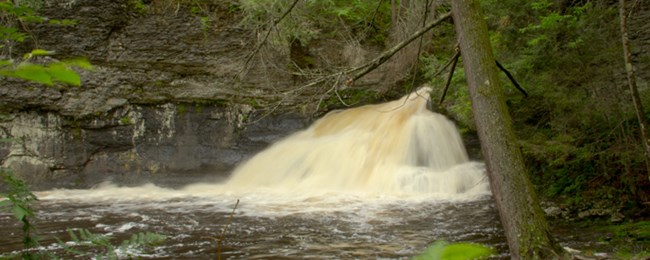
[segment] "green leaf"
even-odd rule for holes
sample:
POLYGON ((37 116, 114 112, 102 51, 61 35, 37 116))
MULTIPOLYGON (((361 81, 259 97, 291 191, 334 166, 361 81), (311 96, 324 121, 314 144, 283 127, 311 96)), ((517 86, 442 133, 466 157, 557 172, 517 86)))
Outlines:
POLYGON ((24 55, 24 59, 28 59, 34 56, 44 56, 51 55, 55 53, 54 51, 49 51, 41 49, 34 49, 36 50, 32 50, 31 52, 24 55))
POLYGON ((48 68, 39 65, 27 63, 23 63, 15 70, 10 72, 7 76, 15 77, 48 85, 52 85, 53 84, 51 76, 48 72, 48 68))
POLYGON ((92 64, 85 58, 81 57, 78 58, 62 60, 64 61, 61 62, 67 66, 71 66, 78 67, 82 69, 88 70, 92 70, 93 68, 92 64))
POLYGON ((449 244, 444 241, 438 241, 431 245, 421 254, 413 258, 415 260, 453 260, 476 259, 486 258, 494 253, 493 250, 483 245, 466 243, 459 243, 449 244))
MULTIPOLYGON (((11 201, 8 200, 3 198, 0 198, 0 209, 5 208, 12 205, 11 201)), ((1 196, 6 197, 6 195, 2 194, 1 195, 1 196)))
POLYGON ((456 260, 485 258, 493 254, 493 250, 489 248, 482 245, 466 243, 455 243, 457 244, 452 244, 446 247, 442 255, 442 259, 456 260))
POLYGON ((41 23, 45 20, 44 17, 32 15, 27 15, 25 16, 21 16, 20 19, 21 21, 29 23, 41 23))
POLYGON ((26 39, 26 34, 18 32, 17 28, 11 27, 5 27, 1 25, 0 26, 0 39, 5 40, 14 40, 20 42, 24 41, 25 37, 26 39))
POLYGON ((81 241, 76 234, 73 229, 68 229, 67 231, 72 240, 73 241, 79 243, 81 241))
POLYGON ((5 60, 0 60, 0 67, 11 65, 13 64, 13 60, 9 59, 5 60))
MULTIPOLYGON (((8 67, 0 70, 0 75, 11 77, 19 78, 48 85, 51 85, 55 82, 60 82, 80 87, 81 83, 80 77, 77 72, 72 69, 72 67, 80 67, 78 68, 89 70, 93 68, 91 64, 84 58, 76 58, 53 63, 46 67, 41 65, 24 62, 18 65, 14 70, 7 66, 11 64, 12 60, 0 60, 0 68, 5 67, 8 67)), ((37 49, 26 55, 27 57, 52 54, 53 52, 41 49, 37 49)))
POLYGON ((35 49, 35 50, 30 51, 31 55, 36 56, 51 55, 55 53, 54 51, 50 51, 42 49, 35 49))
POLYGON ((7 12, 10 12, 8 11, 13 10, 13 5, 12 5, 7 2, 0 2, 0 10, 7 12))
POLYGON ((52 77, 54 81, 57 81, 65 83, 76 86, 80 86, 81 84, 80 76, 75 71, 60 64, 52 64, 49 69, 49 72, 52 77))
POLYGON ((17 205, 16 204, 13 208, 13 213, 15 218, 22 221, 25 217, 30 215, 30 212, 21 206, 17 205))
POLYGON ((61 20, 57 19, 52 19, 48 20, 48 23, 54 25, 66 26, 75 25, 79 22, 78 21, 73 19, 65 19, 61 20))
POLYGON ((20 6, 13 5, 13 4, 7 1, 3 2, 0 2, 0 10, 2 10, 10 14, 20 17, 24 16, 33 12, 33 10, 32 9, 20 6))
POLYGON ((421 253, 421 254, 414 257, 413 260, 434 260, 441 259, 444 249, 447 245, 448 243, 444 241, 438 241, 426 248, 425 251, 421 253))

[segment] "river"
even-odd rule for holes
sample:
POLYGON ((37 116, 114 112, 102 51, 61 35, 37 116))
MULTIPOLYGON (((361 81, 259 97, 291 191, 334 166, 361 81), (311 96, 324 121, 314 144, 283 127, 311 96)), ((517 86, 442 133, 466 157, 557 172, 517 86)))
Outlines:
MULTIPOLYGON (((431 88, 424 88, 395 101, 329 113, 310 127, 284 138, 242 163, 225 180, 187 184, 187 180, 176 183, 168 180, 163 182, 171 185, 151 184, 136 186, 106 182, 91 189, 53 189, 35 193, 40 200, 34 205, 38 216, 33 222, 41 239, 41 246, 30 250, 66 256, 61 244, 83 249, 69 237, 66 230, 82 228, 112 237, 115 244, 139 232, 154 232, 168 236, 165 242, 148 249, 131 248, 118 253, 120 257, 192 259, 203 258, 287 259, 298 258, 371 259, 408 259, 422 251, 430 244, 439 240, 481 243, 494 248, 500 258, 508 258, 506 242, 491 195, 483 163, 469 160, 458 131, 450 120, 429 110, 431 88), (220 247, 218 242, 223 233, 223 239, 220 247)), ((0 253, 6 256, 21 253, 22 247, 20 225, 8 213, 0 213, 0 227, 5 231, 0 238, 0 253)), ((225 173, 205 173, 220 176, 225 173)))
MULTIPOLYGON (((129 188, 107 184, 92 190, 61 190, 37 193, 41 199, 36 205, 38 218, 35 224, 42 239, 42 247, 38 249, 64 254, 54 237, 70 242, 66 229, 85 228, 97 233, 113 236, 116 243, 138 232, 149 231, 169 236, 164 243, 146 251, 131 251, 132 256, 163 258, 214 258, 218 255, 217 240, 226 226, 236 201, 240 202, 225 234, 221 250, 221 257, 263 258, 267 259, 290 258, 333 258, 338 259, 361 258, 408 258, 418 253, 434 240, 469 241, 495 246, 503 254, 507 251, 497 213, 489 196, 479 196, 463 198, 445 198, 433 196, 389 196, 377 194, 331 193, 300 195, 258 191, 240 194, 211 192, 190 194, 184 189, 170 189, 149 185, 129 188)), ((0 252, 18 252, 22 249, 20 228, 11 215, 3 214, 0 218, 0 225, 7 235, 0 237, 0 252)), ((219 185, 201 184, 201 188, 217 188, 219 185)))

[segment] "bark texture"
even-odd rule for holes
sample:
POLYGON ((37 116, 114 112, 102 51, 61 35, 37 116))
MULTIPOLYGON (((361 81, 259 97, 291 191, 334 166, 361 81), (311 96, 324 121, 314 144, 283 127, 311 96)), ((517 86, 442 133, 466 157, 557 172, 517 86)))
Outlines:
POLYGON ((498 77, 495 61, 489 41, 486 24, 478 0, 452 0, 452 11, 455 27, 459 40, 474 115, 484 157, 486 161, 491 187, 506 235, 512 259, 543 259, 562 258, 565 252, 553 239, 532 185, 529 179, 512 125, 510 116, 504 100, 504 93, 498 77))
POLYGON ((627 76, 627 80, 635 110, 639 125, 641 142, 643 143, 645 150, 646 164, 648 177, 650 181, 650 144, 647 135, 647 123, 645 119, 643 106, 637 86, 636 81, 636 77, 632 61, 632 54, 630 50, 630 43, 628 35, 627 21, 626 2, 625 0, 619 0, 620 25, 621 29, 622 42, 625 65, 627 76))

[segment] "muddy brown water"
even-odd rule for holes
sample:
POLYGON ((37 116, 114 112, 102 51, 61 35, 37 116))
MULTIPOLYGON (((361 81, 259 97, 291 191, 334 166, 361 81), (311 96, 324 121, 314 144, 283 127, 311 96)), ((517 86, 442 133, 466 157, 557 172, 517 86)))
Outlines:
MULTIPOLYGON (((39 217, 34 221, 41 244, 37 251, 48 251, 58 255, 65 255, 55 237, 63 241, 71 241, 66 230, 71 229, 86 228, 93 232, 112 236, 115 244, 137 232, 155 232, 169 236, 165 242, 150 249, 130 251, 132 256, 147 258, 216 258, 220 250, 222 258, 249 258, 267 259, 290 258, 322 258, 351 259, 385 258, 392 259, 409 258, 421 251, 429 244, 436 240, 465 241, 490 245, 503 254, 507 253, 505 240, 493 202, 486 196, 469 201, 433 200, 428 201, 424 198, 409 198, 331 194, 294 199, 286 198, 269 199, 267 194, 250 194, 241 199, 235 214, 226 232, 219 251, 217 240, 226 226, 236 199, 232 196, 224 195, 220 198, 202 197, 180 197, 161 200, 131 199, 106 200, 86 199, 46 199, 35 204, 39 217)), ((0 237, 0 252, 5 255, 21 252, 22 248, 20 226, 11 215, 1 214, 0 227, 5 235, 0 237)))

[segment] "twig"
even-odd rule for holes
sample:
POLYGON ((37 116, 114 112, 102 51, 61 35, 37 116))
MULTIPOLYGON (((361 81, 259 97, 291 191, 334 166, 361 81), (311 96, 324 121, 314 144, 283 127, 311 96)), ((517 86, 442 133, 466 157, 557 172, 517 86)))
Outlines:
POLYGON ((344 106, 349 107, 351 106, 345 102, 342 98, 338 92, 338 88, 339 84, 338 84, 340 80, 338 77, 337 79, 334 83, 332 88, 333 88, 335 94, 339 100, 344 106))
MULTIPOLYGON (((415 63, 413 66, 413 74, 411 84, 411 92, 414 88, 414 87, 417 76, 419 61, 419 56, 420 58, 423 43, 424 37, 420 37, 419 40, 418 49, 417 53, 415 57, 415 63)), ((428 9, 430 4, 429 0, 426 0, 425 4, 425 8, 423 8, 423 12, 422 27, 426 27, 426 22, 428 19, 428 9)))
POLYGON ((457 45, 455 49, 456 53, 448 60, 446 64, 441 67, 431 78, 435 78, 436 77, 446 70, 454 61, 455 57, 458 55, 460 55, 459 50, 459 46, 457 45))
POLYGON ((451 12, 448 12, 435 21, 433 21, 420 30, 416 32, 407 39, 404 40, 374 59, 366 63, 356 67, 332 74, 324 76, 296 89, 302 89, 313 86, 328 80, 334 77, 337 77, 342 74, 350 74, 356 72, 350 79, 345 81, 350 83, 362 77, 388 60, 396 53, 410 43, 444 21, 451 17, 451 12))
POLYGON ((376 17, 379 12, 380 8, 383 3, 384 0, 380 0, 375 10, 371 19, 370 26, 374 25, 374 22, 376 17))
POLYGON ((497 66, 510 80, 517 89, 526 97, 528 97, 528 96, 527 92, 523 89, 509 72, 509 71, 502 66, 499 62, 495 60, 497 66))
POLYGON ((447 19, 451 17, 451 11, 442 16, 438 19, 428 24, 420 30, 416 32, 409 38, 401 42, 387 51, 383 53, 378 57, 367 63, 361 66, 348 70, 348 72, 352 72, 359 71, 350 79, 353 81, 357 80, 376 68, 385 62, 389 59, 396 53, 410 43, 447 19))
POLYGON ((358 72, 347 81, 352 82, 362 77, 388 60, 395 54, 413 41, 444 21, 451 17, 451 12, 448 12, 436 20, 431 22, 415 33, 408 38, 399 43, 390 49, 382 53, 382 54, 371 61, 356 67, 332 74, 324 76, 311 82, 310 83, 299 88, 301 89, 321 83, 331 78, 339 76, 341 74, 348 74, 358 72))
POLYGON ((220 237, 217 243, 218 249, 218 259, 220 260, 221 258, 221 243, 223 242, 225 235, 226 232, 234 217, 234 215, 239 203, 239 199, 237 199, 237 201, 231 213, 228 221, 222 232, 220 237))
POLYGON ((300 0, 294 0, 294 1, 290 7, 282 14, 280 18, 274 21, 272 26, 267 31, 264 37, 261 42, 259 42, 255 49, 248 55, 240 73, 239 74, 245 70, 249 63, 252 58, 258 53, 261 48, 266 42, 273 28, 277 26, 292 10, 297 4, 300 0))
POLYGON ((458 48, 457 47, 456 52, 451 61, 452 61, 452 65, 447 79, 446 84, 439 102, 441 105, 444 100, 454 73, 455 69, 455 68, 460 57, 460 52, 458 48))
MULTIPOLYGON (((262 118, 266 117, 279 107, 282 101, 286 99, 288 95, 334 79, 340 79, 342 76, 354 73, 354 75, 345 80, 345 85, 349 86, 353 85, 354 81, 362 77, 390 59, 393 55, 419 37, 433 28, 451 17, 451 12, 448 12, 440 17, 436 20, 429 23, 410 37, 404 40, 374 59, 362 65, 330 74, 319 77, 306 84, 290 90, 285 91, 281 94, 282 98, 280 102, 275 106, 269 112, 262 116, 262 118)), ((297 2, 299 0, 296 0, 290 9, 285 14, 289 12, 297 2)), ((319 102, 317 107, 319 107, 322 101, 322 97, 319 102)), ((257 47, 253 54, 260 50, 257 47)), ((250 60, 251 54, 247 60, 246 65, 250 60)), ((331 89, 330 90, 324 93, 329 93, 331 89)), ((340 82, 336 82, 333 84, 337 84, 340 82)))

